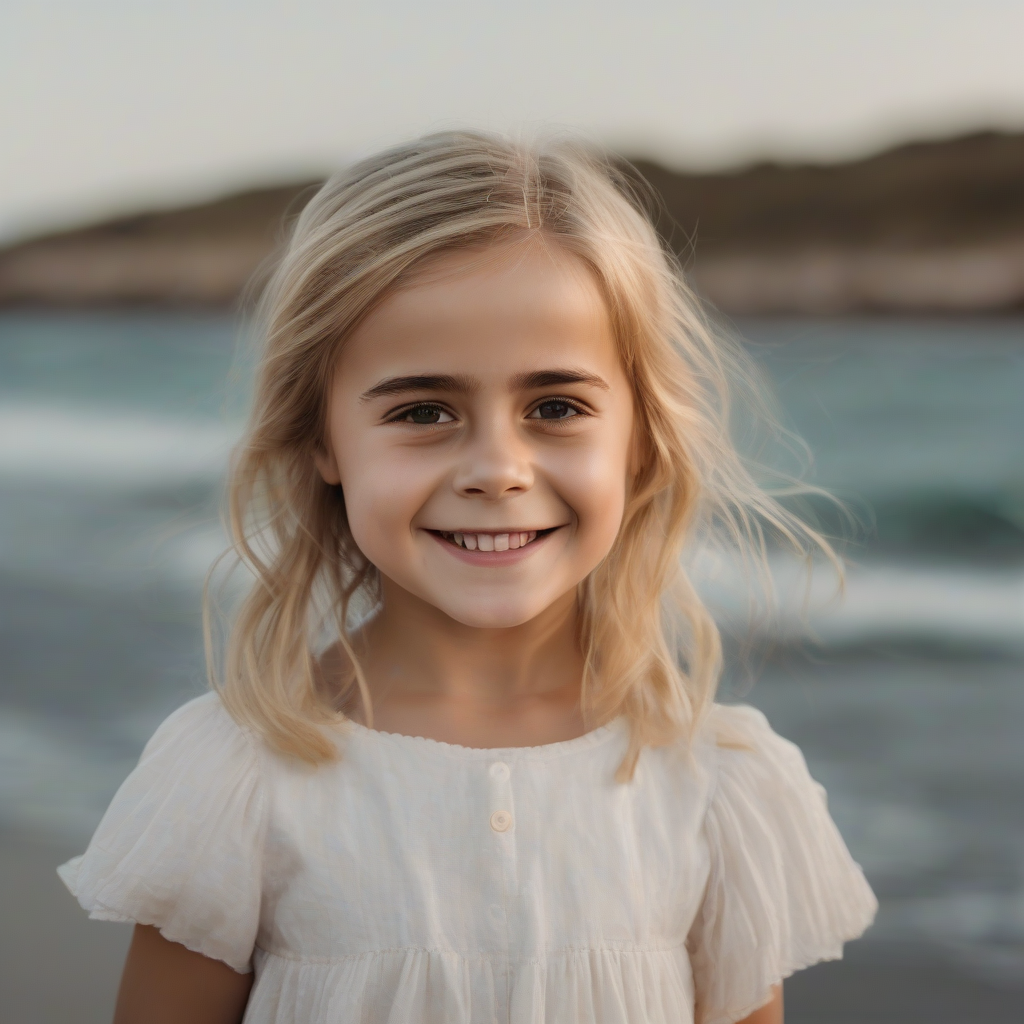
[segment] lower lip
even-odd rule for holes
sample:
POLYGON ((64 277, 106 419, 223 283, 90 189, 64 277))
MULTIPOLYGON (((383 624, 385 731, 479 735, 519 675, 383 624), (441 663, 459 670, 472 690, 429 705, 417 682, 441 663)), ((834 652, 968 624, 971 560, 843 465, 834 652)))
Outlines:
POLYGON ((501 551, 492 551, 470 550, 454 544, 435 533, 428 531, 429 535, 450 554, 470 565, 486 567, 502 567, 516 564, 528 557, 558 531, 556 527, 552 532, 537 538, 520 548, 501 551))

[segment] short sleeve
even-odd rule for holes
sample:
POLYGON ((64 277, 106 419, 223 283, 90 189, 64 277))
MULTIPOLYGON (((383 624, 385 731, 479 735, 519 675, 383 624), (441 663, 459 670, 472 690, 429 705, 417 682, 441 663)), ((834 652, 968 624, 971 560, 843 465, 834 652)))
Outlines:
POLYGON ((232 720, 215 694, 207 694, 183 706, 163 723, 146 746, 139 763, 119 789, 84 854, 58 868, 59 875, 92 918, 155 925, 166 938, 212 958, 222 960, 238 972, 248 973, 260 915, 261 859, 264 811, 257 750, 251 740, 232 720))
POLYGON ((773 733, 763 715, 751 707, 716 707, 709 724, 717 740, 709 756, 716 762, 716 778, 705 821, 705 835, 710 855, 710 880, 689 940, 700 1024, 729 1024, 742 1019, 769 1000, 773 986, 796 971, 820 961, 841 958, 844 943, 861 935, 872 921, 878 904, 859 866, 853 860, 827 810, 825 790, 811 778, 799 748, 773 733))

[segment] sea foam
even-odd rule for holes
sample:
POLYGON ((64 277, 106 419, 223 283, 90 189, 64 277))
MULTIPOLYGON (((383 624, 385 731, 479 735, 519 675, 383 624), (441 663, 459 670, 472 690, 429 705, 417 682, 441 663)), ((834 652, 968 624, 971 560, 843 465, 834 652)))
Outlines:
POLYGON ((93 408, 71 409, 54 405, 3 402, 0 406, 0 478, 75 484, 99 484, 133 488, 201 480, 213 481, 224 473, 231 447, 240 433, 240 427, 213 419, 156 417, 126 411, 108 412, 93 408))

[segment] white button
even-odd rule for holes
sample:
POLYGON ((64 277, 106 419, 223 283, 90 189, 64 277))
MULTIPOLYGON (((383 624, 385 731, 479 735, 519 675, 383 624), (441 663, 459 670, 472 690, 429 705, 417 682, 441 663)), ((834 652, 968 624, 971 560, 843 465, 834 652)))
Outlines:
POLYGON ((503 762, 495 762, 490 767, 490 773, 491 777, 497 780, 504 780, 509 778, 510 772, 508 765, 503 762))
POLYGON ((490 824, 493 830, 500 833, 508 831, 512 826, 512 816, 508 811, 502 810, 498 810, 493 813, 490 818, 490 824))

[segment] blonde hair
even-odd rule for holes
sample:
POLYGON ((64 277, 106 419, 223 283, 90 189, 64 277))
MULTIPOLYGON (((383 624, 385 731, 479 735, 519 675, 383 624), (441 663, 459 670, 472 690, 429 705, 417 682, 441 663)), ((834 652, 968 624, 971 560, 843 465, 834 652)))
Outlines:
POLYGON ((264 292, 260 308, 263 348, 248 429, 233 459, 228 496, 233 549, 257 577, 229 634, 222 678, 210 672, 228 710, 279 750, 316 764, 337 757, 337 747, 324 727, 344 721, 336 697, 324 688, 312 649, 327 618, 350 658, 368 719, 373 709, 350 637, 352 602, 368 608, 378 599, 378 573, 357 548, 348 527, 343 495, 321 479, 313 460, 324 441, 327 393, 337 356, 348 334, 399 279, 429 257, 493 241, 507 233, 537 229, 590 269, 603 291, 635 402, 638 457, 620 529, 610 553, 578 588, 579 640, 585 659, 581 709, 590 724, 626 716, 632 739, 619 776, 628 779, 644 746, 669 742, 696 727, 713 702, 722 660, 720 634, 681 563, 683 547, 693 537, 723 535, 754 564, 766 564, 766 525, 799 550, 828 545, 761 488, 729 439, 730 382, 744 370, 737 350, 712 332, 674 257, 661 245, 632 180, 609 161, 569 142, 530 146, 483 133, 457 132, 429 136, 363 161, 327 182, 299 214, 286 249, 264 292))

